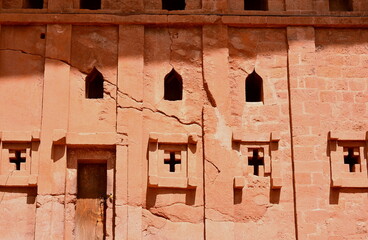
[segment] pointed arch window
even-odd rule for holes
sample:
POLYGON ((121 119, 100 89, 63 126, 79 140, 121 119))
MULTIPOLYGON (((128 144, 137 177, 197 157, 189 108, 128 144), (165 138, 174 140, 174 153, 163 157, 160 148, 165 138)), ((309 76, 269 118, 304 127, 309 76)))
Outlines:
POLYGON ((174 10, 185 10, 186 3, 185 0, 162 0, 162 9, 165 10, 171 11, 174 10))
POLYGON ((245 88, 246 102, 262 102, 263 100, 263 80, 254 70, 246 79, 245 88))
POLYGON ((263 11, 267 11, 268 9, 268 1, 266 0, 244 0, 244 10, 250 10, 263 11))
POLYGON ((164 99, 166 100, 173 101, 182 100, 183 85, 182 81, 182 77, 173 69, 165 76, 164 83, 164 99))
POLYGON ((88 74, 85 80, 85 88, 86 98, 93 99, 103 98, 104 89, 103 86, 104 79, 102 74, 94 67, 92 71, 88 74))
POLYGON ((101 9, 101 0, 80 0, 80 8, 83 9, 96 10, 101 9))
POLYGON ((329 7, 330 11, 352 11, 353 9, 353 7, 352 0, 329 0, 329 7))
POLYGON ((42 9, 44 4, 44 1, 42 0, 24 0, 23 3, 23 8, 36 9, 42 9))

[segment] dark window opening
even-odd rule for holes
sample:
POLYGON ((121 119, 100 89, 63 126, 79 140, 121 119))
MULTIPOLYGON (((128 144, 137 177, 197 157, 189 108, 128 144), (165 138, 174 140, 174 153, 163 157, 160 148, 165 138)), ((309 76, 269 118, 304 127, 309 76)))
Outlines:
POLYGON ((24 154, 21 154, 26 152, 24 151, 16 150, 14 151, 13 152, 13 156, 9 157, 9 159, 10 163, 14 163, 15 165, 16 170, 21 170, 21 163, 25 163, 26 161, 26 157, 22 156, 24 154))
POLYGON ((263 166, 264 164, 264 158, 259 156, 259 149, 253 149, 253 155, 252 157, 248 157, 248 164, 249 166, 253 166, 254 171, 253 174, 257 176, 259 176, 259 166, 263 166))
POLYGON ((329 10, 332 11, 352 11, 353 9, 352 5, 352 1, 350 0, 329 0, 329 10))
POLYGON ((185 0, 162 0, 162 9, 165 10, 171 11, 174 10, 185 10, 185 6, 186 6, 185 0))
POLYGON ((103 76, 96 68, 93 68, 93 69, 87 76, 85 80, 85 86, 86 94, 86 98, 92 99, 103 98, 104 89, 103 84, 104 81, 103 76))
POLYGON ((261 77, 254 71, 246 78, 246 102, 262 102, 263 100, 263 81, 261 77))
POLYGON ((344 164, 348 164, 349 166, 349 172, 356 172, 356 165, 360 164, 359 160, 359 156, 355 155, 354 154, 354 148, 348 148, 348 155, 346 156, 344 156, 344 164))
POLYGON ((80 8, 83 9, 96 10, 101 9, 101 0, 81 0, 80 3, 80 8))
POLYGON ((244 10, 254 10, 267 11, 268 9, 268 4, 267 0, 244 0, 244 10))
POLYGON ((176 171, 175 166, 177 164, 181 164, 181 160, 179 156, 180 156, 180 152, 170 152, 169 154, 169 158, 165 158, 164 160, 164 164, 168 164, 169 166, 169 170, 170 172, 174 172, 176 171))
POLYGON ((41 33, 40 36, 41 39, 45 39, 46 36, 45 33, 41 33))
POLYGON ((24 0, 23 4, 23 8, 36 9, 42 9, 43 7, 43 0, 24 0))
POLYGON ((173 69, 172 68, 171 72, 166 75, 164 81, 164 99, 166 100, 173 101, 182 100, 182 91, 183 93, 182 79, 180 75, 173 69))

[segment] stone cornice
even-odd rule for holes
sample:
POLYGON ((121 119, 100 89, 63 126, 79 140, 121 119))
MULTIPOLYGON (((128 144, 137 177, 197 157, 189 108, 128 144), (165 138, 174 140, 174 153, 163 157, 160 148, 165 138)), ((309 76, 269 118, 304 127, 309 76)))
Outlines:
POLYGON ((0 13, 0 24, 20 25, 35 24, 64 24, 87 25, 122 25, 126 24, 149 25, 195 25, 199 26, 203 25, 224 24, 229 26, 250 27, 277 27, 300 26, 326 27, 343 28, 368 28, 368 14, 353 14, 341 16, 328 16, 316 15, 312 16, 296 15, 236 15, 230 14, 226 15, 210 14, 142 14, 120 15, 116 13, 107 13, 106 11, 97 13, 84 12, 86 11, 71 13, 46 13, 42 11, 35 13, 29 13, 25 12, 19 13, 0 13))

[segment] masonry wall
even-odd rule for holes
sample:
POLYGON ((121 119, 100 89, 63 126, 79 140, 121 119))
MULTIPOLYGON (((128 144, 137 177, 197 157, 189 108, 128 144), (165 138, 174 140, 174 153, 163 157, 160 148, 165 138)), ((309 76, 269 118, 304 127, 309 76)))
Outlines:
POLYGON ((129 1, 122 3, 102 0, 101 10, 79 10, 79 2, 50 0, 44 2, 44 9, 23 9, 21 2, 3 0, 0 11, 0 175, 0 229, 9 229, 1 235, 3 239, 78 239, 78 171, 80 163, 106 164, 105 225, 103 235, 108 239, 365 239, 368 235, 367 161, 368 99, 368 21, 365 1, 352 1, 353 11, 329 11, 329 1, 290 1, 273 0, 268 2, 268 11, 244 11, 244 3, 237 1, 188 1, 185 12, 162 10, 161 1, 129 1), (95 67, 104 77, 103 98, 86 99, 86 80, 95 67), (170 101, 164 99, 165 80, 173 70, 182 78, 182 100, 170 101), (246 102, 246 79, 255 73, 262 77, 262 101, 246 102), (352 172, 344 161, 350 147, 361 157, 357 170, 352 172), (257 174, 250 162, 254 148, 259 150, 264 161, 257 174), (26 158, 17 171, 11 152, 24 150, 26 158), (173 152, 180 154, 180 163, 174 164, 174 171, 169 170, 168 160, 173 152))
POLYGON ((310 29, 295 28, 288 30, 294 41, 304 41, 303 46, 296 43, 289 51, 291 69, 295 69, 290 79, 291 89, 291 106, 293 119, 295 175, 298 224, 306 226, 300 229, 300 234, 311 239, 335 238, 340 239, 342 235, 363 240, 366 236, 364 218, 367 209, 363 207, 366 203, 365 190, 357 188, 331 188, 331 176, 337 170, 332 168, 329 158, 332 154, 328 144, 328 132, 347 132, 344 138, 355 140, 364 139, 364 134, 359 137, 354 137, 354 133, 367 130, 366 121, 367 91, 364 70, 359 67, 365 65, 364 61, 366 40, 362 40, 366 30, 361 29, 351 30, 327 29, 310 29), (317 225, 312 223, 320 220, 325 224, 317 225), (299 70, 303 68, 303 73, 299 70))
MULTIPOLYGON (((33 26, 29 27, 19 26, 2 26, 1 31, 8 34, 1 34, 1 53, 0 57, 1 85, 0 89, 2 97, 1 104, 1 129, 11 131, 31 131, 35 129, 40 129, 42 109, 43 75, 44 68, 45 40, 40 38, 40 34, 44 33, 46 26, 33 26), (14 68, 15 63, 21 66, 18 70, 14 68), (28 42, 23 42, 24 37, 30 40, 28 42)), ((2 228, 6 228, 10 231, 4 232, 3 237, 6 239, 34 238, 35 215, 37 190, 35 186, 24 188, 15 186, 7 187, 3 181, 1 189, 1 221, 2 228), (9 221, 14 221, 21 224, 9 224, 9 221)), ((13 174, 7 165, 2 164, 1 171, 2 175, 8 176, 13 174)))

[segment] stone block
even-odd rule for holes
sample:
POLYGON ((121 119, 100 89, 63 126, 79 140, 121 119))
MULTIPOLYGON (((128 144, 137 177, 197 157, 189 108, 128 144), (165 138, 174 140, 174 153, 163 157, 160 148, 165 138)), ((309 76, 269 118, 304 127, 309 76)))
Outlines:
POLYGON ((243 189, 245 187, 246 183, 245 177, 243 176, 235 176, 234 179, 234 188, 237 189, 243 189))

